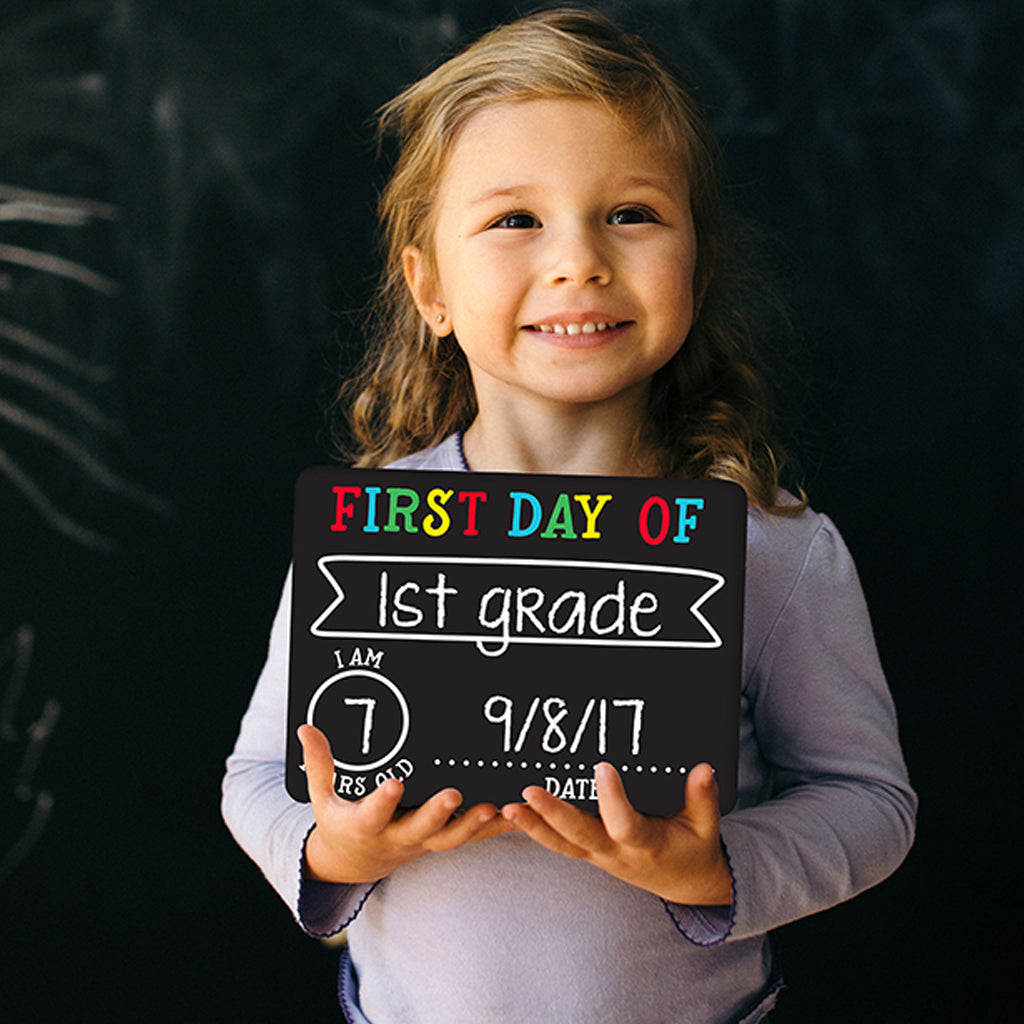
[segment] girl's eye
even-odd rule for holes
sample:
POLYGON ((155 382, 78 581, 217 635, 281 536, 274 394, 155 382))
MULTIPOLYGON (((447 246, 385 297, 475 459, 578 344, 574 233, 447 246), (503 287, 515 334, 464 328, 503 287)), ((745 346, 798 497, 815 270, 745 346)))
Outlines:
POLYGON ((517 212, 505 215, 494 223, 492 227, 511 229, 527 229, 539 226, 537 219, 528 213, 517 212))
POLYGON ((609 223, 615 225, 626 225, 653 222, 657 219, 653 212, 644 207, 627 207, 614 211, 609 218, 609 223))

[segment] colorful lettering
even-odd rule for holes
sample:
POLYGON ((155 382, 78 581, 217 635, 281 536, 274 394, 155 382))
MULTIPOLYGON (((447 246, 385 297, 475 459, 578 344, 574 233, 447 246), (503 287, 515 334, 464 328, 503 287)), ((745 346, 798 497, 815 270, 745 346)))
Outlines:
POLYGON ((572 521, 572 512, 568 494, 563 492, 559 494, 545 530, 541 533, 541 537, 547 539, 556 538, 560 533, 563 539, 575 540, 577 536, 572 521))
POLYGON ((476 524, 477 502, 487 502, 487 493, 480 491, 473 491, 471 492, 459 492, 457 500, 461 503, 468 500, 467 513, 467 525, 463 533, 466 536, 474 536, 478 535, 478 530, 476 524))
POLYGON ((389 487, 387 490, 389 499, 388 520, 383 529, 387 532, 393 532, 418 533, 418 527, 412 522, 412 513, 419 507, 420 499, 418 492, 410 488, 389 487), (404 527, 400 527, 397 522, 399 517, 404 518, 404 527))
POLYGON ((337 532, 346 531, 347 527, 343 520, 354 516, 354 504, 345 502, 345 495, 351 495, 358 498, 361 493, 361 488, 350 486, 335 486, 333 490, 336 496, 335 522, 331 526, 331 530, 337 532))
POLYGON ((642 538, 650 545, 657 545, 663 542, 668 533, 670 525, 670 514, 667 502, 659 496, 652 496, 645 501, 639 513, 639 527, 642 538), (653 535, 650 530, 650 512, 653 507, 657 507, 661 513, 661 520, 658 534, 653 535))
POLYGON ((597 495, 597 506, 592 510, 590 505, 591 495, 587 494, 575 494, 574 499, 582 506, 586 520, 586 529, 581 535, 581 539, 599 539, 601 535, 597 528, 597 518, 606 504, 612 499, 612 495, 607 494, 597 495))
POLYGON ((677 533, 673 539, 674 543, 687 543, 691 540, 686 530, 695 530, 697 526, 697 515, 687 515, 690 506, 697 510, 702 510, 704 506, 704 500, 700 498, 690 498, 676 497, 675 502, 678 508, 680 516, 677 533))
POLYGON ((508 494, 513 503, 511 528, 507 531, 509 537, 521 537, 528 536, 536 530, 540 523, 542 514, 540 501, 533 494, 523 491, 513 491, 508 494), (522 515, 524 502, 530 506, 531 520, 529 526, 522 526, 522 515))
POLYGON ((426 500, 427 504, 436 515, 426 515, 422 523, 424 532, 433 537, 441 536, 447 532, 451 523, 451 519, 444 506, 451 498, 454 492, 450 490, 444 490, 440 488, 435 488, 428 492, 426 500))

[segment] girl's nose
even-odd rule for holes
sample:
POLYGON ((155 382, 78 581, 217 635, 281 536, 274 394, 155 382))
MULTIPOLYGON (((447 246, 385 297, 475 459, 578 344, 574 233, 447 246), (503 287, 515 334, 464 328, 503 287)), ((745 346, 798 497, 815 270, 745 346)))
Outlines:
POLYGON ((612 277, 611 263, 592 229, 581 227, 573 230, 568 230, 552 240, 551 259, 547 276, 549 284, 608 284, 612 277))

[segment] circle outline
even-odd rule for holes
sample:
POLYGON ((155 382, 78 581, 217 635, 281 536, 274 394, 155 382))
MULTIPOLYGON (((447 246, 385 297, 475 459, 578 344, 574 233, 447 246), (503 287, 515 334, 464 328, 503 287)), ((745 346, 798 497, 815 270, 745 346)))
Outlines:
POLYGON ((349 764, 332 757, 335 767, 343 770, 357 772, 370 771, 383 765, 401 750, 408 736, 410 725, 410 718, 408 705, 404 696, 400 690, 391 680, 379 673, 363 668, 350 668, 338 673, 324 681, 314 693, 309 702, 306 715, 306 724, 316 727, 313 720, 316 705, 323 694, 331 686, 342 679, 357 676, 362 676, 372 678, 390 690, 397 700, 402 714, 402 726, 398 740, 386 755, 373 763, 362 765, 349 764))

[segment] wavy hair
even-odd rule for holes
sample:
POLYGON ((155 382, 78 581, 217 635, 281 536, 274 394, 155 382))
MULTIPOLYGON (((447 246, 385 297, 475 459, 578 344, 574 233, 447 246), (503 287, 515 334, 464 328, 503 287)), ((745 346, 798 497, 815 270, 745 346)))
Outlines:
POLYGON ((414 244, 431 259, 437 192, 445 164, 463 126, 479 110, 493 103, 581 97, 602 104, 635 133, 678 154, 688 183, 697 243, 694 293, 703 300, 686 342, 652 380, 647 419, 634 443, 657 452, 659 475, 727 479, 742 485, 752 506, 787 515, 803 507, 778 498, 782 451, 770 436, 766 378, 754 362, 759 332, 757 280, 725 245, 720 199, 719 146, 702 111, 670 62, 643 38, 624 32, 602 17, 583 10, 564 8, 537 13, 493 30, 398 95, 379 111, 379 140, 396 135, 400 153, 378 203, 385 266, 367 319, 367 352, 355 375, 343 385, 331 412, 348 418, 357 466, 379 466, 431 445, 472 423, 478 409, 468 365, 457 344, 440 344, 421 318, 403 277, 402 250, 414 244))

